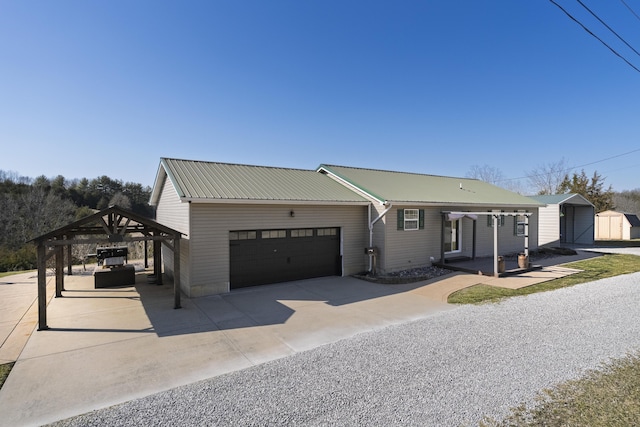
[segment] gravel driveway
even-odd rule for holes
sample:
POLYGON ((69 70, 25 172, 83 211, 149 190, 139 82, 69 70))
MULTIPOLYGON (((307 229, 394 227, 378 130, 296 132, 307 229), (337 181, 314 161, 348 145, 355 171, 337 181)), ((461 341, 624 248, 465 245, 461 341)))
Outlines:
POLYGON ((401 425, 437 426, 476 425, 485 415, 500 418, 513 406, 532 399, 539 390, 566 379, 578 377, 586 370, 640 348, 640 272, 550 292, 514 298, 498 304, 464 306, 417 321, 358 336, 279 360, 171 390, 63 421, 56 424, 77 426, 154 425, 371 425, 378 426, 401 425))

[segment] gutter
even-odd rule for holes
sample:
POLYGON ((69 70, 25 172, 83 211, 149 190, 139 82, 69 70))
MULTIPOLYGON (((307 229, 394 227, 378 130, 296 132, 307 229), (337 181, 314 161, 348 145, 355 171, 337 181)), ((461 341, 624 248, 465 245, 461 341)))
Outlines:
MULTIPOLYGON (((372 221, 372 204, 369 204, 368 209, 368 215, 369 237, 369 247, 373 247, 373 230, 375 223, 381 219, 392 209, 393 205, 390 202, 386 201, 383 204, 383 206, 389 206, 372 221)), ((377 255, 370 253, 369 256, 369 265, 368 272, 371 272, 373 267, 373 257, 377 255)))

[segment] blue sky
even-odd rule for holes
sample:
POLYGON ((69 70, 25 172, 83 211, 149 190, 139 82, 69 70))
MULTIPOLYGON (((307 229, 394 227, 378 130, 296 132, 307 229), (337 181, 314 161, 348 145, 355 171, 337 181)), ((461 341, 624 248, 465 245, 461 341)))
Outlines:
MULTIPOLYGON (((570 19, 549 0, 315 1, 284 0, 239 1, 3 1, 0 6, 0 169, 31 177, 64 175, 67 179, 101 176, 152 185, 161 156, 166 157, 312 169, 323 163, 464 177, 473 165, 498 168, 506 178, 524 177, 529 171, 564 158, 569 166, 583 166, 589 176, 596 169, 616 191, 639 188, 640 146, 640 75, 570 19)), ((640 14, 640 0, 582 0, 633 47, 640 51, 640 21, 624 4, 640 14)), ((555 0, 640 69, 640 57, 624 45, 573 0, 555 0)))

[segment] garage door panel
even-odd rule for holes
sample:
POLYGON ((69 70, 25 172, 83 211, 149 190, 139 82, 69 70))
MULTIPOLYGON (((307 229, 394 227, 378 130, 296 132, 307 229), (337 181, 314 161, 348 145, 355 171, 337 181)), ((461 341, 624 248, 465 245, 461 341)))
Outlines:
MULTIPOLYGON (((287 230, 283 237, 282 229, 278 232, 260 231, 252 232, 256 239, 230 240, 230 276, 231 288, 235 288, 304 279, 325 276, 341 274, 341 264, 339 228, 325 228, 321 229, 287 230)), ((245 237, 247 232, 230 232, 230 236, 236 237, 240 233, 245 237)))

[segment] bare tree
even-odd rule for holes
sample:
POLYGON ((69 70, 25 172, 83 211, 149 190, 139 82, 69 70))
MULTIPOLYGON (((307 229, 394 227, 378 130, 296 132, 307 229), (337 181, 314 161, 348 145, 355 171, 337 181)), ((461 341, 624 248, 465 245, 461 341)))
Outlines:
POLYGON ((515 192, 522 194, 522 186, 520 181, 516 179, 505 179, 501 170, 495 167, 486 164, 481 166, 477 165, 472 165, 466 175, 466 177, 480 180, 509 190, 515 192))
POLYGON ((615 206, 615 209, 621 212, 630 213, 640 214, 640 189, 637 189, 629 191, 625 191, 618 193, 614 193, 613 198, 613 202, 615 206))
POLYGON ((109 204, 111 206, 116 205, 124 209, 129 210, 131 209, 131 202, 128 196, 122 193, 123 192, 118 192, 110 199, 109 204))
POLYGON ((532 188, 534 193, 542 195, 547 194, 554 194, 558 193, 561 185, 567 176, 568 171, 570 170, 565 159, 561 158, 560 160, 546 164, 541 165, 527 173, 527 178, 532 188))
POLYGON ((479 165, 472 165, 466 175, 467 178, 471 178, 476 179, 496 185, 499 185, 500 182, 504 180, 503 172, 497 168, 486 164, 481 166, 479 165))

